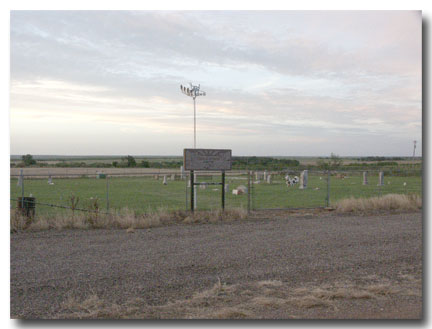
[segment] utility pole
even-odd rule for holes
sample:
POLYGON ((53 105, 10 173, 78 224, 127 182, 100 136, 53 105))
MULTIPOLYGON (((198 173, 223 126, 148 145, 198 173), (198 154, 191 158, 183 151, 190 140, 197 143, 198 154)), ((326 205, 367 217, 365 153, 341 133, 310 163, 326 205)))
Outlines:
POLYGON ((413 160, 415 156, 416 145, 417 141, 415 139, 414 141, 413 156, 413 160))

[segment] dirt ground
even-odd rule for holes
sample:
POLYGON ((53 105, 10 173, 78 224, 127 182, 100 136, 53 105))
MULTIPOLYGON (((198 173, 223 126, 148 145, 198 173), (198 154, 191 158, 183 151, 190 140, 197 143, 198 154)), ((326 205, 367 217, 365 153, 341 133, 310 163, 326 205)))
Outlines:
POLYGON ((11 233, 11 318, 31 319, 78 318, 114 318, 157 319, 161 318, 284 319, 422 319, 422 213, 411 213, 367 216, 341 215, 330 213, 275 216, 254 216, 262 218, 214 224, 177 225, 139 230, 77 230, 11 233))

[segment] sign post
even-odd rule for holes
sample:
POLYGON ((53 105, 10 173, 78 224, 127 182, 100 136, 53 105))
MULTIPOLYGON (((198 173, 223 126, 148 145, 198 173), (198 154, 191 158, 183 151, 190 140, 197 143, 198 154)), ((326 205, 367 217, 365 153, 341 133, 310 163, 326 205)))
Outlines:
POLYGON ((201 183, 194 183, 194 171, 222 171, 222 183, 207 183, 205 184, 218 185, 222 185, 221 191, 222 195, 221 196, 222 208, 224 211, 225 205, 225 170, 231 170, 232 166, 232 151, 225 149, 184 149, 184 169, 190 171, 191 179, 191 211, 194 212, 194 196, 193 194, 194 186, 201 183))

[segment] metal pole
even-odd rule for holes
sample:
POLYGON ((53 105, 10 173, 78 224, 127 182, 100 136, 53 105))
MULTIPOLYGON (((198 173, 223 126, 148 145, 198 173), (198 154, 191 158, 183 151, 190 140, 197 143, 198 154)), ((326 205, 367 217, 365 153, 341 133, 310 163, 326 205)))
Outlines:
POLYGON ((109 211, 109 184, 108 175, 106 175, 106 210, 108 214, 109 211))
POLYGON ((193 213, 194 209, 194 173, 192 169, 190 172, 191 188, 191 210, 193 213))
POLYGON ((196 99, 197 98, 193 97, 194 105, 194 148, 196 148, 196 99))
POLYGON ((251 171, 248 170, 248 198, 247 209, 248 213, 250 213, 251 203, 251 189, 250 191, 251 187, 251 171))
POLYGON ((185 208, 187 211, 188 207, 188 188, 187 183, 190 178, 186 175, 185 184, 185 208))
MULTIPOLYGON (((196 147, 196 98, 194 95, 193 99, 194 105, 194 150, 196 147)), ((192 184, 194 197, 194 209, 196 209, 196 205, 197 195, 196 186, 192 184)), ((196 178, 195 176, 194 179, 196 178)))
POLYGON ((222 190, 221 188, 222 192, 222 210, 226 209, 225 208, 225 172, 223 169, 222 174, 222 190))
MULTIPOLYGON (((250 190, 251 196, 251 204, 250 206, 252 210, 254 210, 255 204, 254 195, 255 193, 253 183, 252 181, 251 188, 251 192, 250 190)), ((256 175, 256 172, 252 171, 251 174, 252 175, 251 179, 253 179, 253 176, 256 175)))
POLYGON ((329 207, 330 203, 330 171, 328 171, 327 180, 327 199, 326 201, 327 205, 325 206, 329 207))
MULTIPOLYGON (((191 185, 193 186, 194 202, 194 209, 198 208, 197 207, 197 186, 195 185, 191 185)), ((197 176, 195 172, 194 175, 194 181, 197 181, 197 176)))
POLYGON ((21 208, 24 209, 24 180, 23 169, 20 170, 21 182, 21 190, 22 194, 21 203, 21 208))

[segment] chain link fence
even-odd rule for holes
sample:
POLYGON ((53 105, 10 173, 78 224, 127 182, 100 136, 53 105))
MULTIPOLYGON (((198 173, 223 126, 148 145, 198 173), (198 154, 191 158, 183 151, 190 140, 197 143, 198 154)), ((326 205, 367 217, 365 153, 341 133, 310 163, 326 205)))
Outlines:
MULTIPOLYGON (((393 193, 422 195, 422 170, 346 171, 304 171, 295 170, 273 171, 234 171, 226 172, 224 188, 221 184, 222 176, 221 172, 196 172, 195 210, 213 210, 222 208, 222 189, 225 189, 225 209, 242 208, 250 210, 312 208, 332 206, 339 200, 351 197, 364 198, 393 193), (297 179, 287 185, 287 174, 289 179, 297 179), (303 174, 306 178, 301 180, 303 174)), ((41 216, 80 211, 114 212, 126 208, 138 213, 146 213, 161 209, 170 211, 191 209, 191 196, 190 177, 188 172, 172 171, 148 171, 142 172, 125 171, 108 173, 100 172, 82 172, 28 173, 12 174, 10 179, 11 209, 33 207, 36 216, 41 216)))
POLYGON ((307 170, 307 182, 302 186, 300 177, 304 171, 291 170, 283 172, 272 172, 262 171, 253 173, 251 188, 252 202, 252 209, 256 210, 265 209, 282 209, 328 207, 333 205, 339 200, 349 198, 367 198, 389 194, 415 194, 422 195, 422 170, 388 170, 332 171, 319 171, 307 170), (287 175, 291 178, 299 177, 299 182, 291 185, 287 184, 287 175))

